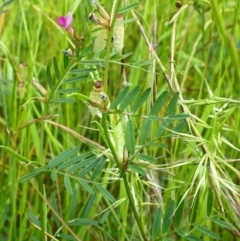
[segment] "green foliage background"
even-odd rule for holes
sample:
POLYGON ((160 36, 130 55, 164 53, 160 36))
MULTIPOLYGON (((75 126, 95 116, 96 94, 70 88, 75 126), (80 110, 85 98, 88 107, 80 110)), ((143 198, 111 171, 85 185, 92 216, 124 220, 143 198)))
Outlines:
MULTIPOLYGON (((87 0, 52 1, 28 1, 17 0, 1 2, 0 19, 0 162, 0 211, 0 240, 191 240, 238 240, 240 235, 239 224, 240 209, 239 202, 240 120, 239 101, 240 71, 239 65, 240 37, 240 1, 209 0, 183 1, 183 6, 179 10, 175 5, 175 1, 158 0, 133 1, 120 1, 121 7, 127 6, 124 13, 125 26, 124 49, 125 58, 104 52, 101 58, 95 58, 92 48, 91 32, 93 25, 87 17, 93 9, 87 0), (87 105, 95 105, 88 98, 97 74, 89 68, 97 68, 100 77, 105 83, 104 90, 113 104, 122 89, 129 92, 122 93, 116 105, 107 114, 102 107, 103 118, 92 117, 87 105), (77 59, 64 57, 62 51, 77 44, 57 23, 58 16, 73 12, 73 28, 85 41, 76 53, 77 59), (40 96, 30 81, 34 76, 47 91, 47 102, 38 102, 40 96), (106 68, 91 65, 92 61, 105 63, 106 68), (78 76, 78 82, 69 83, 63 82, 78 76), (146 99, 138 106, 140 96, 146 99), (145 35, 151 46, 146 45, 145 35)), ((114 1, 100 1, 109 14, 114 1)), ((110 36, 106 41, 109 50, 112 44, 110 36)))

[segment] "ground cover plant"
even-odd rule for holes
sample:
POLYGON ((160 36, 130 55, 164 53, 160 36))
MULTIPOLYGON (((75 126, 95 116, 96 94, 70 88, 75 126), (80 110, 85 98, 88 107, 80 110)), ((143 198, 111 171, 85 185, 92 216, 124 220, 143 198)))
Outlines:
POLYGON ((185 240, 191 241, 212 240, 239 240, 240 202, 239 194, 240 128, 239 90, 240 82, 239 54, 240 50, 240 1, 210 0, 183 1, 155 0, 98 1, 94 0, 45 1, 9 0, 0 3, 0 123, 1 127, 0 144, 0 205, 1 209, 0 228, 0 240, 162 240, 166 241, 185 240))

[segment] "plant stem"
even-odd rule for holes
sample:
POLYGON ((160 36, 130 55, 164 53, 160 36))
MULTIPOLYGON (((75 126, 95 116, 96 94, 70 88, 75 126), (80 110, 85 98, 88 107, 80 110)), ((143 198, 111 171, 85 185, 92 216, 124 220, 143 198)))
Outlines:
POLYGON ((116 0, 118 1, 114 2, 113 7, 115 7, 112 12, 113 12, 112 16, 111 17, 111 23, 110 28, 108 33, 107 44, 106 48, 107 50, 106 54, 105 67, 103 83, 103 92, 107 94, 108 88, 108 79, 109 65, 110 55, 112 44, 112 40, 114 25, 115 23, 118 10, 120 7, 121 2, 120 0, 116 0))
POLYGON ((126 191, 128 196, 129 202, 133 212, 135 219, 137 222, 138 227, 141 233, 143 239, 146 241, 148 240, 144 231, 144 227, 143 227, 141 222, 140 219, 139 215, 138 215, 136 207, 135 207, 133 198, 132 194, 130 190, 129 184, 127 179, 127 175, 123 175, 123 178, 126 191))
POLYGON ((122 174, 124 171, 120 161, 119 160, 115 149, 112 143, 108 132, 107 119, 107 114, 105 113, 103 113, 102 118, 102 123, 104 131, 105 136, 108 143, 107 143, 109 148, 110 148, 112 154, 115 162, 117 165, 121 173, 121 176, 123 176, 124 184, 128 196, 129 202, 131 207, 135 218, 139 229, 141 233, 144 240, 147 240, 147 238, 145 234, 144 229, 140 220, 140 218, 137 212, 137 210, 134 204, 134 200, 132 194, 130 190, 129 184, 127 179, 127 175, 122 175, 122 174))

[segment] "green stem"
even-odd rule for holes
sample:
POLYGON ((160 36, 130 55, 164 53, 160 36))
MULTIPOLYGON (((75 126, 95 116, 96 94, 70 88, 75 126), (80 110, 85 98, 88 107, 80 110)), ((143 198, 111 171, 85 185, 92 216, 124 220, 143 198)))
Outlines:
POLYGON ((227 31, 226 27, 224 23, 224 19, 222 18, 220 9, 216 0, 210 0, 211 5, 214 19, 218 27, 219 32, 222 37, 224 41, 226 46, 228 47, 230 55, 232 59, 232 63, 235 67, 235 70, 239 80, 240 78, 239 63, 239 59, 237 50, 236 45, 231 37, 227 31))
POLYGON ((113 145, 108 132, 107 118, 107 114, 106 113, 102 113, 102 124, 104 131, 105 136, 108 143, 107 144, 111 151, 113 156, 113 158, 119 169, 121 173, 123 172, 123 168, 121 164, 121 163, 118 158, 117 153, 113 145))
POLYGON ((102 118, 102 124, 104 131, 105 136, 108 143, 107 144, 110 149, 113 156, 114 160, 118 167, 120 171, 124 181, 124 185, 128 196, 129 202, 133 212, 135 218, 139 229, 141 233, 144 240, 147 240, 142 223, 141 224, 140 218, 137 212, 137 210, 135 206, 133 197, 131 192, 130 189, 127 178, 127 175, 122 175, 124 171, 120 161, 119 160, 115 149, 113 144, 112 143, 108 132, 107 119, 107 114, 105 113, 103 113, 102 118))
POLYGON ((129 202, 133 212, 135 219, 137 222, 138 227, 141 233, 143 239, 146 241, 148 240, 145 234, 143 225, 142 224, 140 220, 140 218, 137 212, 137 210, 135 206, 132 194, 130 190, 129 183, 128 185, 127 175, 123 175, 123 178, 126 191, 128 196, 129 202))
POLYGON ((116 4, 114 4, 115 8, 113 12, 114 13, 111 17, 111 25, 108 34, 106 50, 107 49, 106 55, 105 66, 103 85, 103 90, 107 95, 108 86, 108 82, 109 64, 110 56, 112 44, 112 40, 114 25, 115 23, 118 10, 120 7, 121 1, 119 0, 117 0, 116 4))

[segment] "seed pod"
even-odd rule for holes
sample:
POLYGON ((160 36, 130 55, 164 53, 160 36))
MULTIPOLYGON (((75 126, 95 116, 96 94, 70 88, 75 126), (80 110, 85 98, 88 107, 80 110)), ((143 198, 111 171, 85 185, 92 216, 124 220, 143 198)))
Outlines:
POLYGON ((182 5, 181 1, 177 1, 175 4, 175 5, 177 8, 181 8, 182 6, 182 5))
POLYGON ((123 52, 122 51, 124 44, 124 24, 122 24, 118 25, 119 22, 123 20, 123 16, 120 14, 118 14, 116 20, 115 24, 116 26, 114 27, 113 34, 113 49, 119 52, 123 52))
POLYGON ((38 90, 41 95, 46 96, 47 94, 47 92, 45 88, 33 77, 32 79, 32 83, 34 87, 38 90))
POLYGON ((94 42, 93 50, 95 53, 102 50, 106 48, 107 38, 108 31, 107 29, 102 27, 96 26, 95 29, 94 33, 93 31, 94 42))
MULTIPOLYGON (((103 82, 100 80, 98 80, 98 81, 94 83, 92 90, 89 97, 90 97, 93 103, 93 105, 98 106, 102 104, 101 94, 103 89, 103 82)), ((93 116, 98 115, 101 119, 101 112, 100 112, 98 107, 90 106, 90 105, 88 106, 90 111, 93 116)), ((104 105, 101 107, 104 108, 104 105)))

